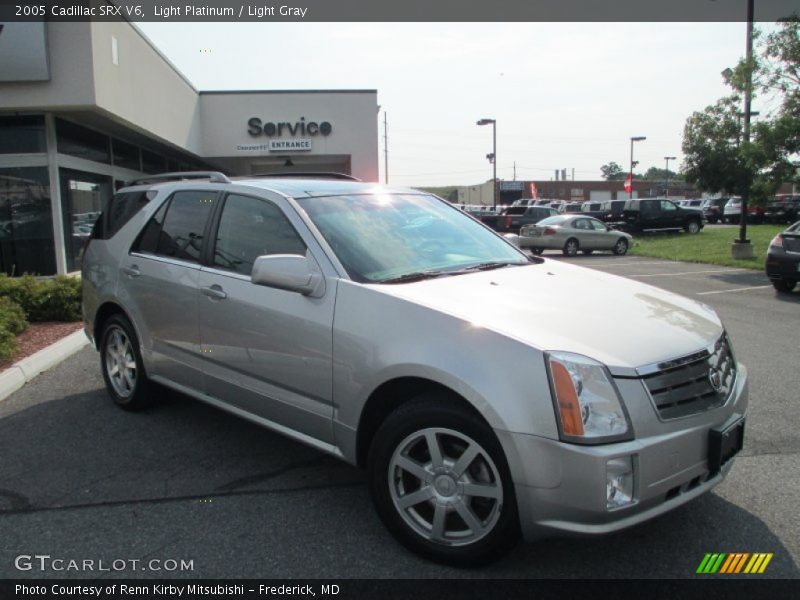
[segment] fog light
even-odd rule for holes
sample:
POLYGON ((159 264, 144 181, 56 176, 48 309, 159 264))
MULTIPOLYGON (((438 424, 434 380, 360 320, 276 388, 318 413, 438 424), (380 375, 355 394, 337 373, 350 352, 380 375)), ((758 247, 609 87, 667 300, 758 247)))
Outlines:
POLYGON ((622 507, 633 503, 633 464, 632 457, 628 456, 608 460, 606 466, 607 492, 607 509, 610 510, 622 507))

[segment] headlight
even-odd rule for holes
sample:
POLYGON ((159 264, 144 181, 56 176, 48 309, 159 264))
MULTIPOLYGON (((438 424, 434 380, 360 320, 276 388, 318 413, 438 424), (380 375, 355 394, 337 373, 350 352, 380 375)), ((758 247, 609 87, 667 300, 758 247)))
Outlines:
POLYGON ((632 439, 632 429, 617 390, 605 366, 585 356, 563 352, 550 352, 546 357, 562 440, 590 444, 632 439))

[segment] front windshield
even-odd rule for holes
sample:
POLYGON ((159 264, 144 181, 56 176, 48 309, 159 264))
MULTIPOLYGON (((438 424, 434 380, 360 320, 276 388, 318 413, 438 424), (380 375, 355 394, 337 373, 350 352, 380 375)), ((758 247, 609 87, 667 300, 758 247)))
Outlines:
POLYGON ((428 273, 447 274, 475 267, 511 264, 529 264, 529 258, 467 215, 431 195, 393 194, 370 194, 363 195, 298 198, 298 202, 322 234, 352 279, 361 282, 381 282, 412 275, 428 273))

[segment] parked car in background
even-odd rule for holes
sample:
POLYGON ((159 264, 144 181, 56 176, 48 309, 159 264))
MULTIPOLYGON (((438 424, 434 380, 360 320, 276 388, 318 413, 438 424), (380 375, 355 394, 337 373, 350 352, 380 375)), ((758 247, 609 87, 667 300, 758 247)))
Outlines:
MULTIPOLYGON (((726 478, 743 443, 748 400, 747 369, 736 361, 721 319, 709 306, 633 280, 525 254, 445 200, 422 192, 349 180, 246 176, 233 179, 212 172, 152 176, 118 192, 96 227, 82 264, 84 328, 99 353, 99 364, 110 399, 123 410, 140 410, 159 398, 156 382, 365 469, 368 489, 384 526, 405 546, 430 559, 463 566, 494 561, 512 549, 521 537, 609 533, 653 519, 709 491, 726 478)), ((308 491, 306 501, 327 506, 317 517, 329 520, 348 503, 308 491)), ((360 548, 372 542, 348 530, 348 542, 360 548)), ((140 419, 174 420, 156 411, 140 419)))
POLYGON ((630 234, 612 229, 601 221, 593 217, 562 214, 545 219, 536 224, 523 227, 520 233, 519 244, 521 248, 530 248, 534 254, 541 254, 544 249, 560 249, 566 256, 573 256, 580 252, 590 254, 597 250, 611 251, 618 255, 626 254, 633 238, 630 234))
POLYGON ((723 213, 723 222, 730 224, 737 224, 740 222, 741 212, 741 197, 731 197, 724 206, 723 213))
POLYGON ((691 234, 696 234, 703 228, 704 222, 702 210, 694 208, 684 208, 667 199, 662 198, 628 199, 623 210, 620 228, 627 231, 638 232, 676 231, 684 230, 691 234))
POLYGON ((602 203, 601 210, 601 215, 600 219, 606 222, 616 222, 621 221, 623 212, 626 202, 623 198, 618 200, 607 200, 602 203))
POLYGON ((769 203, 765 209, 764 216, 765 221, 771 223, 791 223, 800 218, 800 194, 779 194, 774 197, 772 202, 769 203))
POLYGON ((774 237, 769 246, 765 265, 766 273, 776 290, 780 292, 791 292, 795 287, 800 279, 800 220, 774 237))
POLYGON ((718 198, 710 198, 703 201, 702 208, 703 214, 707 221, 712 224, 715 224, 723 220, 723 210, 729 199, 728 197, 722 197, 718 198))
POLYGON ((562 203, 558 208, 560 213, 565 213, 569 214, 574 213, 580 213, 582 210, 582 203, 573 202, 571 203, 562 203))
POLYGON ((678 205, 684 208, 694 208, 702 210, 704 202, 702 199, 685 199, 677 202, 678 205))
MULTIPOLYGON (((557 210, 549 207, 542 206, 514 207, 513 206, 495 219, 493 229, 501 233, 518 233, 523 225, 534 224, 548 217, 559 214, 557 210)), ((486 225, 493 226, 488 221, 486 225)))

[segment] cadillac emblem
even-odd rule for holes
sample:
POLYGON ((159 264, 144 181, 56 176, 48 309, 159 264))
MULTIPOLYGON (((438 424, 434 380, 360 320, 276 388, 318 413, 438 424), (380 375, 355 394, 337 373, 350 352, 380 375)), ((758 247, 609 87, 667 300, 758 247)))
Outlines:
POLYGON ((713 368, 709 370, 708 379, 711 386, 716 392, 719 392, 722 386, 722 379, 720 374, 717 370, 713 368))

